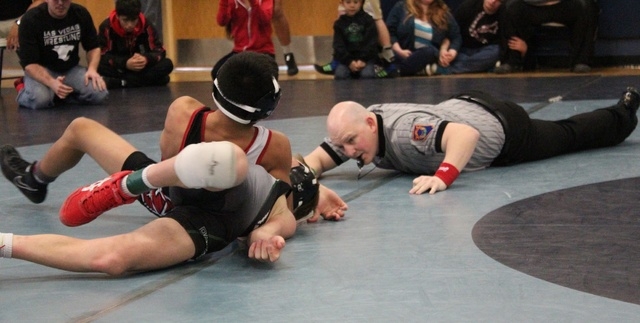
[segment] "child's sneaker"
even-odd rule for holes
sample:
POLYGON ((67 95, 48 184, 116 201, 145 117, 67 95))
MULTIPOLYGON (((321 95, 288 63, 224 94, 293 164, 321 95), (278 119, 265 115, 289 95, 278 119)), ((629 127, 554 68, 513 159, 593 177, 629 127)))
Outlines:
POLYGON ((386 67, 378 65, 375 65, 374 70, 375 70, 376 78, 393 78, 398 77, 399 73, 395 64, 391 63, 386 66, 386 67))
POLYGON ((334 75, 337 65, 338 64, 334 61, 331 62, 323 65, 314 64, 314 67, 316 71, 322 74, 329 75, 334 75))
POLYGON ((427 75, 431 76, 440 75, 448 75, 452 74, 448 67, 443 67, 436 63, 434 63, 430 65, 427 65, 427 75))

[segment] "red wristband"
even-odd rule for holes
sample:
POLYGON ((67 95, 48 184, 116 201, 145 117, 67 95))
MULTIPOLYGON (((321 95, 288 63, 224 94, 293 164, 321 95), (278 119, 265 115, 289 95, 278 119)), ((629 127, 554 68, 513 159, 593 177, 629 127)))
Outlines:
POLYGON ((459 171, 456 167, 448 163, 444 162, 439 166, 439 167, 434 176, 435 176, 442 180, 446 185, 448 187, 453 183, 458 176, 460 172, 459 171))

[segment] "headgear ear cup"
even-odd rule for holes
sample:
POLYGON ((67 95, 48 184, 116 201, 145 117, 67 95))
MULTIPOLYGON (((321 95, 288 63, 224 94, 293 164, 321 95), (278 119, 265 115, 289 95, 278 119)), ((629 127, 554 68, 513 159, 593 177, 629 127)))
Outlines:
POLYGON ((313 171, 299 154, 294 157, 300 162, 300 166, 292 167, 289 175, 292 187, 294 215, 297 221, 303 220, 314 211, 317 205, 319 197, 319 183, 313 171))
POLYGON ((281 90, 278 81, 274 78, 272 78, 273 87, 273 91, 271 91, 266 94, 257 101, 254 106, 258 110, 255 115, 256 119, 255 121, 266 118, 274 111, 278 104, 281 97, 281 90))

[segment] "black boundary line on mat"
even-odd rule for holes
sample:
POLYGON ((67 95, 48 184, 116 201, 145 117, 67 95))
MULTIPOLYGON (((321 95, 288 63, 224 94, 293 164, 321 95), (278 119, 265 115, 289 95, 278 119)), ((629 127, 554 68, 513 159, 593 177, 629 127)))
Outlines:
MULTIPOLYGON (((177 270, 173 266, 164 270, 170 270, 169 277, 161 279, 157 281, 150 282, 138 288, 119 297, 117 301, 100 309, 78 317, 72 322, 91 322, 101 318, 106 315, 162 289, 191 276, 204 269, 208 268, 222 258, 232 254, 238 249, 237 241, 235 241, 224 249, 213 254, 206 259, 187 264, 180 264, 175 266, 184 266, 184 268, 177 270)), ((152 271, 148 273, 154 273, 152 271)))
MULTIPOLYGON (((91 322, 134 302, 164 288, 191 276, 204 269, 216 263, 218 260, 231 254, 238 250, 237 246, 230 246, 231 251, 225 252, 221 251, 208 259, 185 265, 184 269, 170 273, 168 278, 148 283, 135 290, 125 294, 115 302, 100 309, 74 319, 74 322, 91 322)), ((365 194, 402 175, 400 172, 394 172, 359 188, 341 197, 346 202, 350 202, 365 194)), ((175 268, 169 268, 166 270, 175 270, 175 268)))
POLYGON ((402 175, 402 173, 398 172, 394 172, 387 174, 381 178, 372 182, 372 183, 365 185, 349 193, 348 193, 341 197, 345 202, 349 202, 354 200, 363 195, 370 192, 388 182, 402 175))
POLYGON ((566 92, 554 97, 549 98, 545 101, 539 103, 526 110, 528 114, 532 114, 554 103, 562 101, 564 97, 565 97, 576 90, 583 88, 594 83, 600 79, 601 78, 595 78, 591 80, 584 83, 576 88, 572 90, 566 91, 566 92))

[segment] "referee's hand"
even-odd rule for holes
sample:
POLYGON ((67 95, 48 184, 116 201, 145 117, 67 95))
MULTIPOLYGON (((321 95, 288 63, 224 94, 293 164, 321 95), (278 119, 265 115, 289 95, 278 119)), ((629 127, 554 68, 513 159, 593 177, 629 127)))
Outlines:
POLYGON ((428 191, 430 194, 434 194, 438 191, 443 191, 447 189, 446 185, 439 177, 433 176, 421 175, 423 176, 416 177, 413 181, 413 186, 409 192, 411 194, 418 194, 416 195, 422 194, 428 191))

